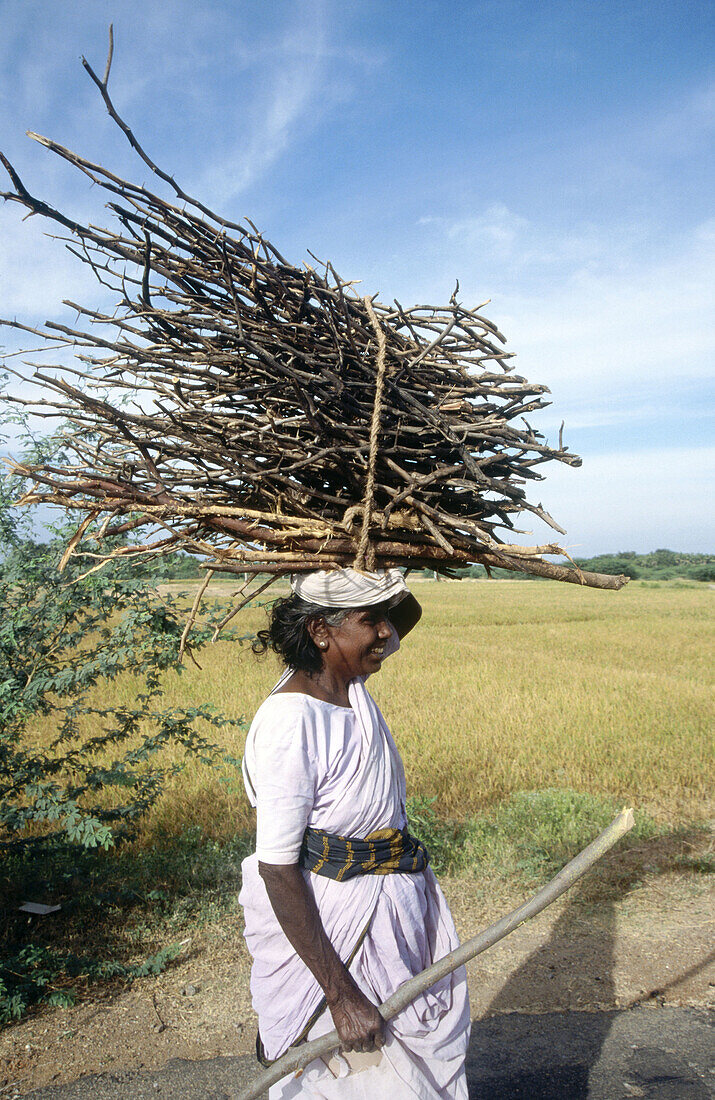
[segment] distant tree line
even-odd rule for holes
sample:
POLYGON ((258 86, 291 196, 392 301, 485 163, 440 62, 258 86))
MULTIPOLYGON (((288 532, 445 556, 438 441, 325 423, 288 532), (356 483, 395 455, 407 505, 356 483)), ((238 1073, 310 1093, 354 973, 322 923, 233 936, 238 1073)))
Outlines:
POLYGON ((708 582, 715 582, 715 555, 678 552, 667 549, 658 549, 645 554, 637 554, 633 551, 622 551, 615 554, 600 555, 587 559, 575 558, 576 563, 583 568, 609 574, 622 573, 634 579, 665 580, 679 578, 708 582))
MULTIPOLYGON (((586 558, 574 558, 575 564, 586 570, 613 575, 624 574, 632 579, 659 580, 684 579, 715 583, 715 555, 678 552, 667 549, 658 549, 645 554, 638 554, 634 551, 623 551, 586 558)), ((199 579, 205 575, 198 558, 186 553, 180 552, 165 558, 135 559, 128 570, 134 578, 156 582, 199 579)), ((47 555, 47 544, 27 539, 23 548, 23 555, 47 555)), ((540 580, 534 576, 504 570, 492 569, 491 574, 498 578, 540 580)), ((483 566, 475 565, 459 572, 459 576, 483 578, 487 575, 483 566)), ((0 559, 0 577, 8 564, 0 559)), ((422 570, 426 576, 431 576, 431 570, 422 570)))
MULTIPOLYGON (((715 555, 679 552, 666 549, 658 549, 645 554, 638 554, 634 551, 623 551, 586 558, 574 558, 575 564, 586 570, 613 575, 623 574, 633 579, 658 580, 685 579, 704 582, 715 582, 715 555)), ((492 576, 509 578, 538 579, 522 574, 500 570, 492 570, 492 576)), ((460 575, 484 578, 486 572, 482 566, 472 566, 460 575)))
MULTIPOLYGON (((620 551, 616 553, 599 555, 589 558, 574 558, 574 562, 584 570, 613 575, 623 574, 633 579, 656 580, 684 579, 715 583, 715 555, 679 552, 666 549, 658 549, 645 554, 638 554, 634 551, 620 551)), ((161 580, 179 580, 200 578, 205 575, 205 570, 200 567, 199 559, 185 553, 178 553, 166 558, 151 558, 133 563, 133 572, 146 579, 161 580)), ((492 570, 493 576, 511 579, 519 578, 533 580, 540 578, 504 570, 492 570)), ((466 570, 459 572, 461 576, 486 577, 484 566, 475 565, 466 570)))
MULTIPOLYGON (((137 559, 127 564, 124 571, 127 576, 136 580, 145 580, 156 582, 201 578, 206 572, 199 567, 199 559, 184 553, 177 553, 165 558, 158 557, 154 558, 137 559)), ((20 548, 9 549, 0 540, 0 577, 4 576, 10 569, 14 568, 18 556, 28 560, 51 557, 53 552, 58 562, 65 548, 62 543, 56 541, 54 537, 48 541, 26 536, 20 548)), ((116 539, 119 546, 123 540, 116 539)))

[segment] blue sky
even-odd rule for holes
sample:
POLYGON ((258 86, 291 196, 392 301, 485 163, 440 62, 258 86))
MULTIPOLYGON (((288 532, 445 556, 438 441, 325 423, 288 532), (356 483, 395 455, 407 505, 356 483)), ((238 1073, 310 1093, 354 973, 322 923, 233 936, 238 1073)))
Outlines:
MULTIPOLYGON (((565 419, 565 439, 585 460, 579 471, 552 464, 535 494, 568 531, 563 543, 581 555, 621 549, 713 550, 712 510, 705 507, 712 481, 713 252, 715 221, 712 207, 715 7, 704 0, 437 2, 433 0, 212 0, 76 0, 70 3, 5 0, 0 7, 0 145, 31 189, 78 217, 105 218, 100 195, 23 133, 37 130, 135 180, 149 176, 109 119, 78 58, 82 53, 103 72, 108 22, 114 22, 116 50, 110 85, 115 102, 152 156, 208 205, 235 220, 248 215, 293 262, 308 260, 307 248, 385 300, 445 302, 459 277, 461 301, 478 304, 506 335, 519 372, 552 389, 553 406, 531 421, 552 439, 565 419)), ((62 297, 99 304, 98 288, 36 221, 22 223, 17 207, 0 206, 0 315, 35 321, 62 316, 62 297)), ((536 525, 523 541, 542 541, 548 529, 536 525)))

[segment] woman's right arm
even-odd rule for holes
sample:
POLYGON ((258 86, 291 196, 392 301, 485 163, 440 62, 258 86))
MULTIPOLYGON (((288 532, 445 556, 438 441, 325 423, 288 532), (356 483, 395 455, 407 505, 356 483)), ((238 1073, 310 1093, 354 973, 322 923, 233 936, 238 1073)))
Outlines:
POLYGON ((322 988, 344 1050, 369 1051, 382 1046, 385 1040, 383 1020, 376 1006, 362 993, 330 942, 323 927, 313 896, 307 887, 300 867, 296 864, 268 864, 259 861, 259 873, 264 882, 272 908, 286 937, 322 988))

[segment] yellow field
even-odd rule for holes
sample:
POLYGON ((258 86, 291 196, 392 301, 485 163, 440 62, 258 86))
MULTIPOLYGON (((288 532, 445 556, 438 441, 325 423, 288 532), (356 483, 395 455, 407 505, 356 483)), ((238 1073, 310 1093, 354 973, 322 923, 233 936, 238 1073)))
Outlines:
MULTIPOLYGON (((458 817, 475 812, 517 790, 562 787, 615 796, 647 810, 664 823, 707 816, 713 780, 711 698, 713 592, 704 586, 660 587, 633 582, 618 594, 556 583, 462 581, 458 582, 415 582, 414 589, 425 610, 421 624, 370 684, 404 755, 409 794, 436 795, 438 813, 458 817)), ((202 672, 192 666, 169 684, 166 705, 209 701, 226 714, 251 717, 280 672, 275 658, 256 659, 248 646, 220 643, 199 654, 202 672)), ((223 785, 216 774, 192 763, 172 784, 146 823, 146 834, 198 823, 212 836, 228 836, 251 821, 240 779, 223 785)), ((265 610, 242 611, 239 628, 249 631, 265 623, 265 610)), ((229 732, 225 748, 240 756, 245 733, 229 732)), ((134 687, 126 680, 110 687, 112 694, 126 699, 134 687)))

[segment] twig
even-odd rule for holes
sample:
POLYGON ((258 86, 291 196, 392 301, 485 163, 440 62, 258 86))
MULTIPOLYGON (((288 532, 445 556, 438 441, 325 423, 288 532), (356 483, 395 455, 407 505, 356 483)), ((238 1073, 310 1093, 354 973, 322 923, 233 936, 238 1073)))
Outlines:
POLYGON ((255 589, 232 609, 218 624, 215 629, 211 641, 216 642, 221 631, 238 613, 258 596, 279 579, 279 575, 271 575, 268 580, 255 589))
POLYGON ((182 661, 187 641, 188 636, 197 616, 203 596, 213 576, 213 570, 208 570, 204 579, 197 592, 188 618, 186 622, 181 636, 178 657, 179 662, 182 661))

